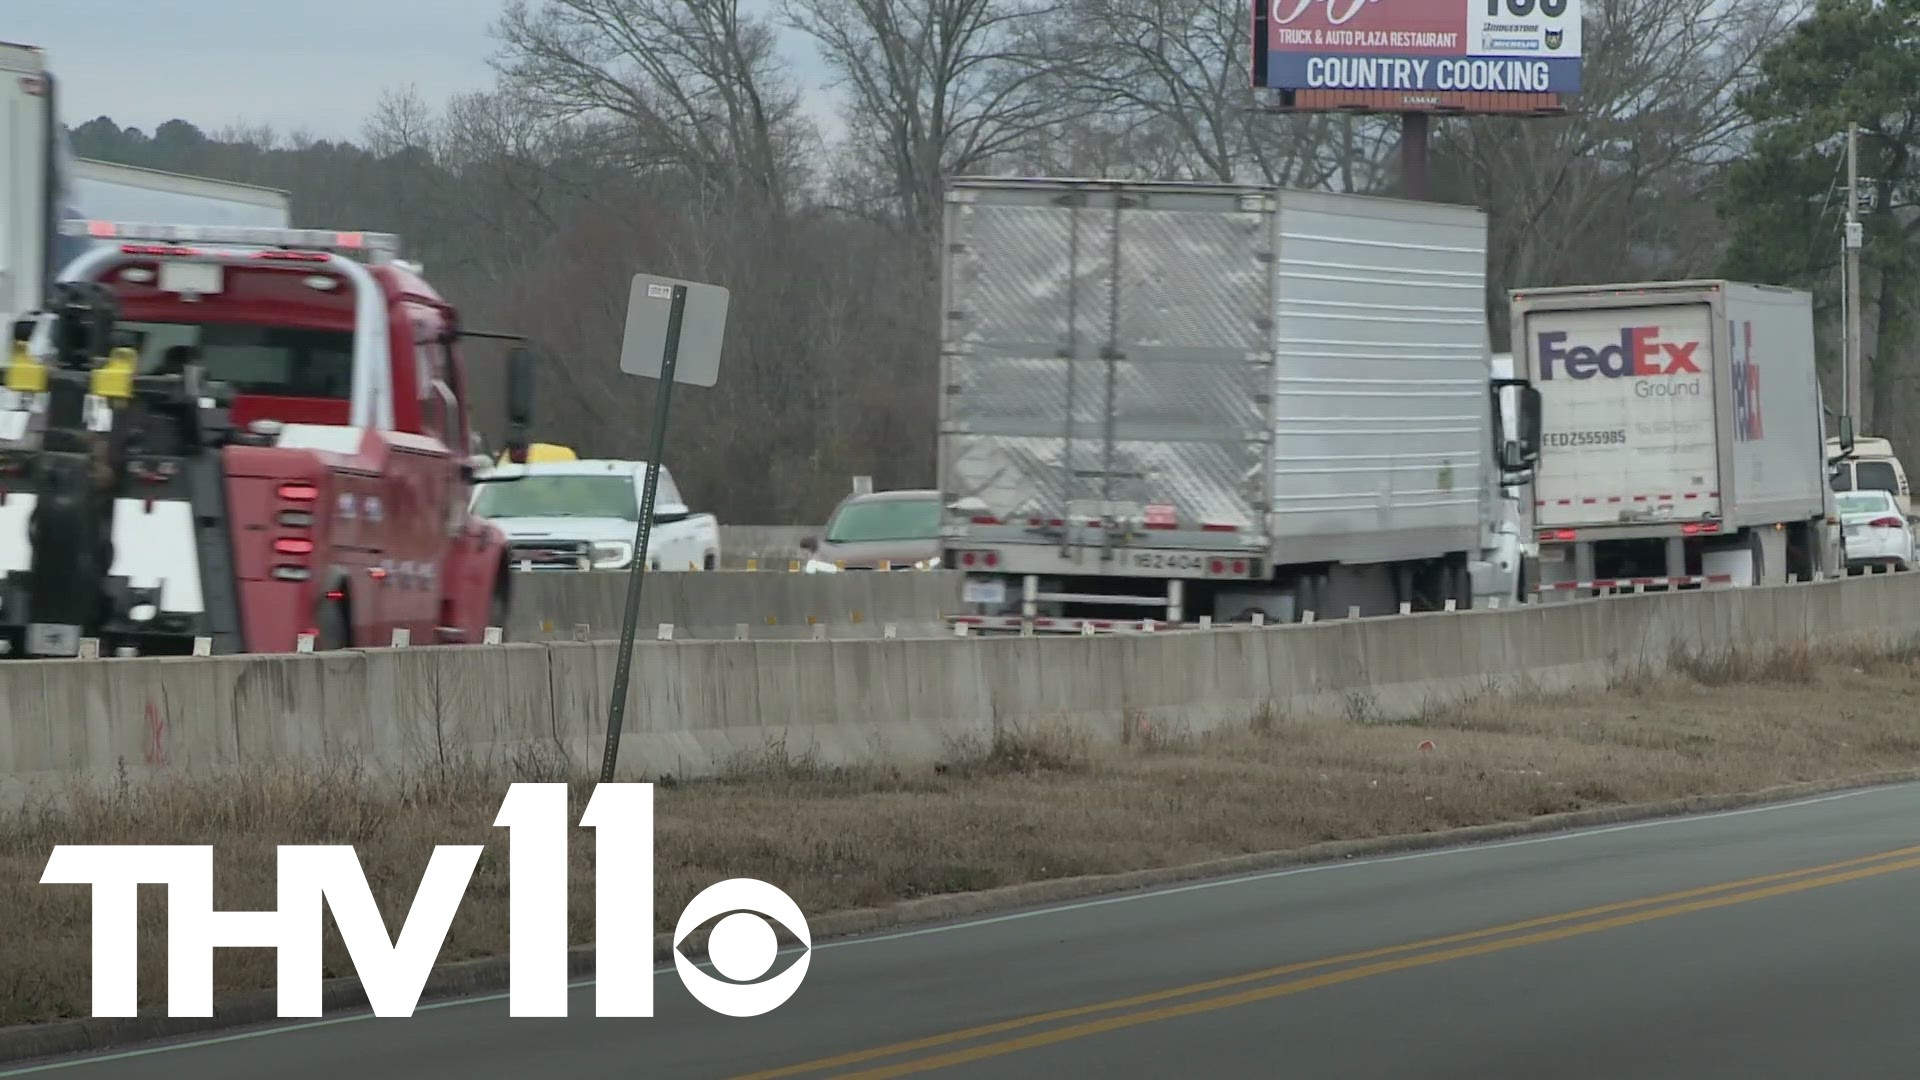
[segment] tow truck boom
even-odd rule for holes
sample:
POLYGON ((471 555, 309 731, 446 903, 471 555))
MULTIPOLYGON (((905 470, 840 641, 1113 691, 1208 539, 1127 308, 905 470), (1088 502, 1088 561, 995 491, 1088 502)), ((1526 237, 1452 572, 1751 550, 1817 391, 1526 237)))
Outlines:
MULTIPOLYGON (((232 428, 226 414, 227 387, 208 383, 200 366, 191 363, 180 373, 139 376, 134 350, 113 336, 119 306, 110 289, 98 284, 66 282, 55 285, 43 322, 51 343, 51 365, 36 358, 29 344, 36 320, 27 319, 15 324, 0 424, 0 495, 31 494, 35 501, 28 520, 29 563, 0 574, 0 618, 25 625, 29 655, 71 655, 80 636, 134 640, 171 628, 179 617, 163 614, 162 585, 136 586, 127 574, 115 574, 114 514, 120 499, 163 496, 170 485, 195 483, 200 453, 248 437, 232 428)), ((0 652, 10 651, 11 642, 0 639, 0 652)))

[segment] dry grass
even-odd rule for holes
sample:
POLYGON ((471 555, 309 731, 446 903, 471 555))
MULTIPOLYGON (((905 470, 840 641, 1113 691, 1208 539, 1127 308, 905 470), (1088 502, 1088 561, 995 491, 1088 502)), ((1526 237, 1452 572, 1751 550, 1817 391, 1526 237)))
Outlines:
MULTIPOLYGON (((1242 730, 1204 735, 1131 717, 1122 745, 1096 745, 1068 728, 1045 726, 954 749, 937 768, 823 768, 775 743, 713 780, 657 787, 657 926, 664 931, 698 889, 731 875, 764 878, 786 888, 809 914, 1053 877, 1121 871, 1352 838, 1427 831, 1604 805, 1743 790, 1920 765, 1920 648, 1886 654, 1789 652, 1680 658, 1673 673, 1657 678, 1626 670, 1606 692, 1546 695, 1522 686, 1491 687, 1466 701, 1431 702, 1414 717, 1386 717, 1369 695, 1354 695, 1351 725, 1299 723, 1266 708, 1242 730)), ((35 884, 54 843, 210 843, 216 846, 216 903, 223 908, 272 908, 276 843, 354 843, 391 926, 407 907, 434 843, 488 845, 441 959, 501 954, 508 926, 504 832, 490 828, 507 780, 560 778, 551 762, 529 757, 503 775, 443 770, 382 791, 346 770, 114 792, 0 818, 0 909, 6 910, 0 1024, 85 1015, 89 1010, 89 902, 84 888, 35 884)), ((164 908, 157 888, 142 891, 142 999, 164 1000, 164 908)), ((271 952, 223 949, 215 963, 222 992, 271 987, 271 952)), ((573 940, 592 940, 591 832, 573 829, 573 940)), ((328 975, 351 974, 329 928, 328 975)), ((591 787, 575 784, 575 819, 591 787)))

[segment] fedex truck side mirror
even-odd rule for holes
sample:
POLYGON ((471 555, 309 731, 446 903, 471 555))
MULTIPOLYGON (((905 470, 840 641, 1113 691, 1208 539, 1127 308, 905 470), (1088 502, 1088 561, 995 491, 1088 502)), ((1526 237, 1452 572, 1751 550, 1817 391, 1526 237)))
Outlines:
POLYGON ((1530 467, 1537 462, 1540 453, 1542 437, 1542 414, 1543 404, 1541 392, 1530 384, 1524 384, 1519 388, 1520 398, 1520 432, 1518 438, 1526 467, 1530 467))
POLYGON ((1517 474, 1529 471, 1538 461, 1541 439, 1541 396, 1538 390, 1523 379, 1500 379, 1493 382, 1493 425, 1495 433, 1495 447, 1501 469, 1508 474, 1517 474), (1516 430, 1507 432, 1505 420, 1509 400, 1515 405, 1512 411, 1516 421, 1516 430))
POLYGON ((1852 456, 1855 446, 1854 418, 1850 415, 1843 415, 1838 420, 1838 439, 1843 457, 1852 456))

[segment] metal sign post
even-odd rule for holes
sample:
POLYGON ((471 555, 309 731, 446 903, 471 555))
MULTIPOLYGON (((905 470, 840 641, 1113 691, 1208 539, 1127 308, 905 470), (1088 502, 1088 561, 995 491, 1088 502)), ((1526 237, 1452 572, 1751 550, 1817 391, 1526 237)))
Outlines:
POLYGON ((1844 337, 1844 396, 1846 415, 1851 418, 1857 432, 1864 427, 1862 392, 1861 254, 1863 227, 1858 218, 1860 203, 1857 155, 1858 125, 1849 123, 1847 134, 1846 159, 1848 178, 1848 188, 1843 240, 1845 326, 1844 337))
POLYGON ((647 551, 665 445, 672 386, 678 381, 711 388, 717 380, 729 293, 716 286, 638 274, 633 282, 620 362, 622 372, 659 380, 652 441, 629 579, 611 702, 601 776, 602 784, 614 781, 644 576, 648 562, 647 551))

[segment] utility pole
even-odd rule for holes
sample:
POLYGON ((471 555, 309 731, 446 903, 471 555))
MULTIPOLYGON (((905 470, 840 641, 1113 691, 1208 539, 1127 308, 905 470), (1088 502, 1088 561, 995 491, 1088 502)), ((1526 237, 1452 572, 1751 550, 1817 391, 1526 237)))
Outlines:
POLYGON ((1850 123, 1848 128, 1847 151, 1848 186, 1843 245, 1844 263, 1845 349, 1844 354, 1846 410, 1854 425, 1856 433, 1861 433, 1862 416, 1861 393, 1861 340, 1860 255, 1864 229, 1858 218, 1858 175, 1857 154, 1858 126, 1850 123))

